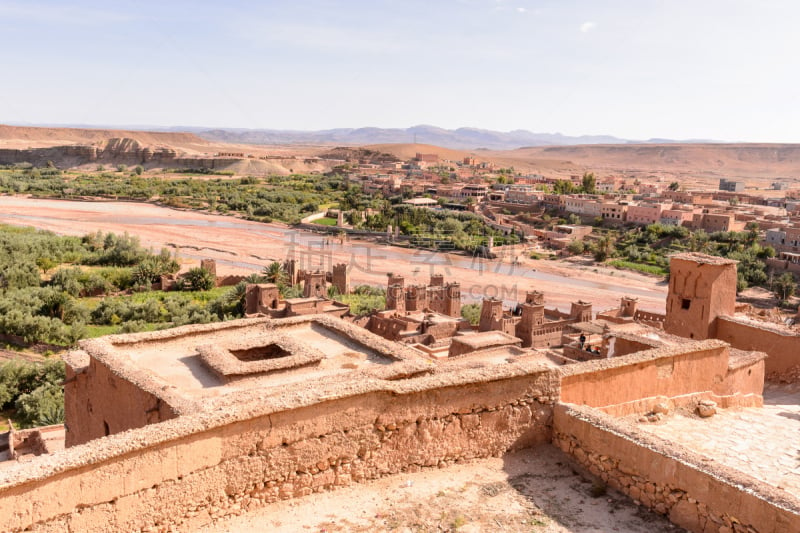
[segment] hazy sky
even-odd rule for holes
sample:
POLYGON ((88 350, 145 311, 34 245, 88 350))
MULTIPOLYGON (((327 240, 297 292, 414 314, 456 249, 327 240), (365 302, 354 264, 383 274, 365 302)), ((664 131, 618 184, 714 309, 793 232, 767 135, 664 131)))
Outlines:
POLYGON ((403 0, 169 1, 82 1, 0 0, 0 68, 0 122, 64 124, 215 126, 304 130, 363 126, 402 127, 426 123, 448 128, 467 126, 507 131, 515 129, 570 134, 609 134, 627 138, 707 138, 723 140, 800 142, 800 3, 796 0, 403 0))

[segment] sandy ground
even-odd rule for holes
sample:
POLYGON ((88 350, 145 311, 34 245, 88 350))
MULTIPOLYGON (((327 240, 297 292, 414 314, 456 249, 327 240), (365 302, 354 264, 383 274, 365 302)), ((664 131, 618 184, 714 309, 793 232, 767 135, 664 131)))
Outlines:
POLYGON ((4 195, 0 200, 0 223, 32 226, 62 234, 81 235, 99 230, 138 235, 143 245, 156 249, 166 246, 175 249, 181 258, 195 266, 204 257, 217 259, 219 273, 248 273, 259 270, 272 261, 295 257, 303 269, 329 269, 333 263, 349 263, 352 284, 384 285, 389 272, 405 275, 407 283, 426 283, 431 272, 443 273, 447 281, 460 282, 463 302, 478 301, 486 296, 502 298, 507 304, 524 300, 526 290, 544 291, 547 305, 568 310, 570 302, 580 299, 593 302, 595 311, 617 306, 623 293, 638 298, 642 309, 663 313, 667 286, 658 279, 633 273, 568 262, 529 259, 523 248, 498 249, 500 260, 489 261, 457 254, 432 253, 361 241, 340 243, 335 238, 297 231, 282 225, 251 222, 232 217, 166 208, 149 204, 125 202, 89 202, 46 200, 4 195))
POLYGON ((569 458, 551 446, 507 454, 504 458, 481 460, 454 466, 395 476, 330 492, 277 503, 201 528, 202 533, 309 532, 444 531, 477 532, 601 533, 657 533, 682 531, 662 517, 636 505, 624 496, 609 489, 605 492, 582 470, 571 463, 569 458))

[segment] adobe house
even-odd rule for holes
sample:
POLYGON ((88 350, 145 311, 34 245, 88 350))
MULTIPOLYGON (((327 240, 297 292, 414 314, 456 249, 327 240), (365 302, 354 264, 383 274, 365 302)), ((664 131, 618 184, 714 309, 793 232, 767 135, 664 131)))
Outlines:
POLYGON ((400 314, 417 311, 428 311, 442 314, 452 317, 460 318, 461 302, 460 284, 456 283, 445 283, 442 274, 432 274, 428 285, 419 285, 405 286, 405 281, 403 277, 390 274, 388 278, 386 309, 400 314))
POLYGON ((324 272, 320 271, 309 271, 304 272, 303 285, 303 298, 327 298, 326 276, 324 272))
POLYGON ((469 323, 460 316, 461 300, 460 285, 456 283, 445 283, 442 274, 432 274, 428 285, 419 285, 405 286, 404 277, 389 274, 387 279, 386 310, 372 313, 365 325, 366 329, 386 339, 414 345, 427 353, 432 353, 428 347, 436 343, 439 349, 436 353, 442 352, 446 354, 447 350, 441 343, 446 342, 460 331, 472 331, 469 323))
POLYGON ((544 294, 539 291, 531 291, 526 294, 526 302, 519 304, 515 310, 504 310, 501 301, 493 298, 484 299, 482 305, 478 331, 501 331, 507 334, 515 336, 521 340, 521 346, 525 348, 544 348, 561 346, 564 328, 571 324, 590 321, 592 317, 592 304, 580 300, 572 303, 569 314, 562 312, 557 309, 546 309, 544 303, 544 294))
POLYGON ((209 328, 190 328, 184 335, 167 334, 139 340, 123 335, 90 342, 85 346, 96 358, 80 352, 69 358, 65 408, 66 446, 73 446, 104 436, 170 419, 193 412, 209 411, 236 398, 245 399, 254 391, 284 386, 297 380, 333 379, 343 372, 387 377, 426 370, 428 366, 411 350, 383 340, 349 323, 323 315, 312 315, 275 321, 268 319, 248 319, 216 324, 209 328))
POLYGON ((354 325, 329 316, 306 316, 283 319, 258 318, 87 340, 67 356, 66 405, 67 450, 0 469, 0 508, 7 531, 82 530, 126 531, 144 529, 158 524, 190 530, 204 524, 212 505, 216 516, 240 512, 242 497, 257 506, 415 469, 435 467, 525 448, 536 454, 536 446, 551 442, 610 485, 630 495, 655 488, 645 505, 698 532, 724 530, 692 527, 698 519, 754 525, 754 530, 778 533, 778 529, 763 528, 765 515, 794 531, 800 528, 800 501, 784 494, 777 498, 767 485, 717 467, 670 443, 643 437, 617 418, 650 410, 659 403, 690 406, 707 397, 724 407, 760 405, 764 354, 735 352, 718 340, 688 341, 665 336, 660 341, 626 332, 617 334, 615 358, 563 365, 549 355, 520 348, 516 339, 498 332, 478 333, 458 339, 465 352, 437 361, 412 348, 384 340, 354 325))
MULTIPOLYGON (((349 314, 349 305, 323 297, 316 296, 282 299, 279 289, 275 284, 266 284, 247 284, 245 290, 245 316, 249 317, 260 316, 268 316, 274 318, 281 318, 305 315, 324 314, 339 317, 349 314)), ((306 274, 315 280, 319 279, 317 276, 306 274)))

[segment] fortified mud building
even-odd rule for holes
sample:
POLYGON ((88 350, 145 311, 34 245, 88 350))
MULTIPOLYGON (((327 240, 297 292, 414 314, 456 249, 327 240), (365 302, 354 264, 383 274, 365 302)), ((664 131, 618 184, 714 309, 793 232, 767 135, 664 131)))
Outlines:
MULTIPOLYGON (((621 417, 714 404, 723 409, 762 406, 765 371, 777 378, 794 375, 800 361, 800 338, 788 332, 773 330, 735 316, 735 263, 696 254, 674 256, 666 315, 644 314, 638 322, 630 306, 599 320, 569 323, 576 331, 591 331, 602 341, 603 357, 581 362, 571 356, 584 347, 567 344, 562 352, 503 344, 438 358, 404 344, 388 340, 330 314, 252 319, 87 340, 66 357, 68 374, 65 386, 67 450, 0 469, 0 512, 8 531, 134 531, 173 524, 190 529, 210 519, 203 511, 214 506, 221 514, 384 476, 504 453, 552 442, 601 479, 693 532, 755 531, 769 533, 800 531, 800 500, 797 495, 721 465, 668 440, 646 434, 621 417)), ((487 321, 503 319, 490 305, 487 321)))

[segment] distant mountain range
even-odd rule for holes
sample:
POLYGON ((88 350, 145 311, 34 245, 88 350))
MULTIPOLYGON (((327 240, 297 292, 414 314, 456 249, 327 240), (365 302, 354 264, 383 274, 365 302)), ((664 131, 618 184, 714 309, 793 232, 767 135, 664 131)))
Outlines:
MULTIPOLYGON (((134 126, 127 125, 123 129, 153 131, 190 132, 210 141, 230 143, 276 145, 288 144, 360 146, 374 144, 407 143, 429 144, 454 149, 477 149, 504 150, 538 146, 560 146, 598 144, 657 144, 680 143, 707 143, 716 141, 702 140, 684 140, 652 139, 644 141, 629 140, 607 135, 568 136, 557 133, 536 133, 526 130, 517 130, 505 132, 466 127, 451 130, 429 125, 419 125, 407 128, 380 128, 374 127, 352 128, 341 128, 313 131, 230 128, 134 126)), ((104 126, 68 125, 57 125, 61 127, 104 128, 104 126)), ((34 124, 19 124, 27 127, 34 124)))
POLYGON ((584 144, 621 144, 629 141, 610 136, 588 136, 572 137, 559 134, 538 133, 522 130, 503 132, 464 127, 452 130, 426 125, 419 125, 407 128, 378 128, 374 127, 354 128, 343 128, 315 131, 268 130, 236 129, 230 128, 209 130, 200 128, 193 128, 189 130, 201 137, 213 141, 252 144, 318 144, 359 145, 401 143, 413 143, 428 144, 457 149, 477 149, 482 148, 498 150, 511 149, 527 146, 567 145, 584 144))
POLYGON ((596 144, 623 144, 695 142, 712 142, 705 140, 677 141, 662 139, 655 139, 647 141, 633 141, 606 135, 567 136, 559 133, 536 133, 525 130, 517 130, 506 132, 464 127, 453 130, 427 125, 418 125, 407 128, 378 128, 374 127, 354 128, 342 128, 314 131, 307 131, 225 128, 221 129, 183 128, 209 140, 223 142, 251 144, 315 144, 360 145, 398 143, 415 143, 435 145, 455 149, 480 149, 503 150, 534 146, 554 146, 596 144))

